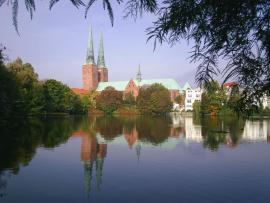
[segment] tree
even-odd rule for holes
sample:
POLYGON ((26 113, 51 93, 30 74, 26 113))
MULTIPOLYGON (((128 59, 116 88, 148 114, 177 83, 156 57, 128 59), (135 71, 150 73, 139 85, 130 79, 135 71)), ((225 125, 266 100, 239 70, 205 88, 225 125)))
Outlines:
POLYGON ((128 93, 129 94, 125 95, 124 100, 124 104, 127 106, 132 106, 136 104, 136 101, 134 96, 132 95, 134 94, 128 93))
POLYGON ((137 107, 142 114, 156 114, 154 115, 160 114, 164 114, 170 112, 172 109, 172 103, 170 97, 170 91, 160 84, 154 84, 149 87, 145 88, 143 87, 139 90, 139 94, 137 100, 137 107))
POLYGON ((201 102, 199 101, 195 101, 192 106, 193 106, 193 115, 195 115, 195 117, 198 116, 196 117, 200 116, 201 112, 201 102))
POLYGON ((238 103, 241 97, 238 85, 234 85, 231 90, 228 101, 228 107, 232 109, 233 110, 238 111, 237 107, 238 109, 238 106, 239 108, 238 103))
POLYGON ((175 99, 175 102, 180 105, 183 106, 185 101, 184 95, 182 94, 178 95, 175 99))
POLYGON ((0 107, 1 105, 0 112, 0 117, 7 117, 15 113, 18 113, 19 111, 16 104, 20 100, 19 85, 16 81, 11 72, 6 67, 1 59, 1 52, 0 55, 0 107))
POLYGON ((204 87, 205 91, 202 95, 201 107, 202 113, 206 114, 210 114, 215 115, 219 113, 222 109, 226 107, 227 101, 227 96, 225 92, 216 80, 211 82, 205 83, 204 87))
POLYGON ((38 80, 38 76, 35 72, 33 67, 30 63, 26 63, 24 64, 22 60, 18 57, 16 60, 11 63, 7 64, 8 71, 11 73, 13 78, 16 82, 18 84, 17 89, 19 92, 20 98, 17 100, 16 105, 18 105, 21 111, 21 113, 25 114, 30 113, 38 113, 42 111, 44 107, 44 101, 42 85, 38 80))
POLYGON ((48 112, 59 112, 74 113, 78 113, 82 112, 82 108, 81 101, 79 97, 79 96, 72 92, 72 90, 67 86, 58 81, 50 79, 52 80, 46 80, 43 86, 44 90, 44 94, 46 102, 45 110, 48 112))
POLYGON ((122 105, 123 101, 123 97, 122 93, 118 91, 111 87, 107 87, 105 90, 101 91, 101 93, 97 96, 96 101, 97 108, 107 114, 111 114, 115 111, 122 105))

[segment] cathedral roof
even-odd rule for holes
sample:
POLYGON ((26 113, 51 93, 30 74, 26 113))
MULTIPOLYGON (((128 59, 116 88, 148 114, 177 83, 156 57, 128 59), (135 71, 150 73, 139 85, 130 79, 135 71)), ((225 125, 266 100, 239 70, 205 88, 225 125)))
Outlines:
POLYGON ((97 89, 97 91, 101 91, 107 88, 108 87, 112 87, 119 91, 124 91, 129 81, 114 81, 112 82, 99 82, 97 89))
MULTIPOLYGON (((165 87, 170 90, 182 90, 180 86, 178 84, 174 79, 152 79, 148 80, 144 80, 138 81, 140 80, 134 80, 135 84, 138 86, 151 85, 157 83, 161 84, 165 87)), ((124 91, 129 81, 115 81, 113 82, 101 82, 98 84, 97 91, 101 91, 103 90, 107 87, 112 87, 119 91, 124 91)))

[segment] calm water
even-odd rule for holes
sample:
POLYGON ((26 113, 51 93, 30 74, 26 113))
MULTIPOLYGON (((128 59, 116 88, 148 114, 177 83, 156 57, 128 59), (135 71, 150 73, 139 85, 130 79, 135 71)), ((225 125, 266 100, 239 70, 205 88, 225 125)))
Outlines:
POLYGON ((246 120, 235 118, 206 118, 201 120, 190 117, 171 116, 166 118, 108 118, 102 117, 96 118, 74 117, 15 120, 7 125, 2 124, 0 136, 0 202, 120 202, 239 202, 270 202, 270 120, 246 120))

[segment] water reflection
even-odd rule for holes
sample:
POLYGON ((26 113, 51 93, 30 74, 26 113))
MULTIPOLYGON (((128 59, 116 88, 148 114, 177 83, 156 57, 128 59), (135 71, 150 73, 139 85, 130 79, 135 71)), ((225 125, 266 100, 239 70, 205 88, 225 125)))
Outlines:
POLYGON ((239 143, 254 141, 269 141, 270 131, 270 124, 269 120, 249 120, 245 121, 241 118, 206 118, 197 120, 192 117, 182 117, 178 115, 174 115, 164 118, 150 118, 146 117, 124 118, 105 117, 93 118, 91 121, 91 125, 87 131, 76 131, 73 136, 81 136, 81 159, 84 165, 85 183, 86 196, 90 196, 92 181, 93 167, 96 171, 96 185, 98 190, 102 182, 102 171, 105 158, 107 154, 107 147, 111 145, 120 145, 125 146, 136 151, 137 159, 139 160, 142 148, 157 147, 161 149, 169 150, 173 149, 181 142, 188 143, 203 143, 203 146, 212 150, 217 150, 221 144, 234 149, 239 143))
POLYGON ((96 137, 92 134, 85 133, 84 131, 78 131, 73 134, 73 137, 81 137, 81 151, 80 156, 84 166, 84 178, 85 192, 88 199, 90 196, 91 188, 92 184, 93 168, 94 168, 96 175, 96 186, 99 190, 102 182, 102 173, 104 160, 106 156, 107 152, 107 144, 99 144, 96 137))
POLYGON ((41 147, 48 148, 54 148, 68 141, 70 137, 77 137, 81 139, 80 152, 80 158, 83 164, 84 172, 84 185, 86 196, 89 198, 95 183, 95 188, 101 189, 104 164, 107 154, 108 148, 113 145, 117 146, 120 145, 125 146, 134 151, 137 157, 138 163, 143 148, 152 148, 160 150, 170 150, 174 149, 181 143, 188 145, 201 143, 206 148, 212 150, 218 150, 221 145, 230 148, 234 148, 243 143, 256 142, 270 142, 270 120, 245 120, 241 118, 231 117, 221 118, 217 117, 195 118, 187 116, 171 115, 171 116, 160 118, 138 117, 92 117, 94 118, 82 117, 36 118, 32 118, 24 120, 18 120, 0 125, 1 134, 0 135, 0 197, 4 198, 6 194, 6 190, 10 176, 18 174, 21 166, 27 166, 35 155, 37 148, 41 147))
POLYGON ((53 148, 67 141, 72 134, 79 126, 81 120, 73 117, 57 117, 49 119, 43 118, 38 119, 36 118, 31 118, 22 120, 18 120, 6 122, 1 121, 0 124, 0 192, 0 197, 3 197, 5 194, 5 190, 7 186, 7 182, 11 175, 16 175, 20 172, 20 167, 28 165, 33 158, 36 152, 36 148, 40 147, 53 148))

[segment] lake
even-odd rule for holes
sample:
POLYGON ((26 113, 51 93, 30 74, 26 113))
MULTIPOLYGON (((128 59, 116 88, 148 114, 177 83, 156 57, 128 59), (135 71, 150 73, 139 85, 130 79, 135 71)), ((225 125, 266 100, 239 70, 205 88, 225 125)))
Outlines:
POLYGON ((18 119, 1 123, 0 144, 0 202, 58 202, 146 202, 220 202, 270 202, 270 120, 264 119, 245 120, 241 118, 233 117, 216 118, 218 117, 195 118, 188 116, 173 115, 161 118, 141 117, 87 117, 73 116, 38 118, 18 119))

